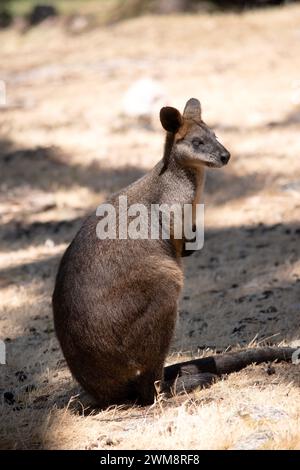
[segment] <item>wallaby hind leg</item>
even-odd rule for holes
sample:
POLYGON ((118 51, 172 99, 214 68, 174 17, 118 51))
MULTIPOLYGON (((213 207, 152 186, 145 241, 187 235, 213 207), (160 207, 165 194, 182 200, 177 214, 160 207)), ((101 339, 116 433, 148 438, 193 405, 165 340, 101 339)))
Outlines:
POLYGON ((161 381, 162 377, 162 366, 156 369, 156 370, 145 373, 138 378, 135 383, 135 388, 137 403, 141 405, 141 406, 145 406, 153 404, 157 394, 156 385, 156 381, 161 381))

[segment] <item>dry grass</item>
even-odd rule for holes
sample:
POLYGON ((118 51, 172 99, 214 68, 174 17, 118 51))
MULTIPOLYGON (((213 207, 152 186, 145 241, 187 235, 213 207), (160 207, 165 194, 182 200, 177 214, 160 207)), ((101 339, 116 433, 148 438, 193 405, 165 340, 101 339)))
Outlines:
POLYGON ((186 261, 186 283, 180 307, 179 324, 169 360, 247 344, 255 337, 258 343, 268 338, 273 343, 300 344, 300 305, 299 218, 300 214, 299 133, 300 109, 299 5, 289 7, 243 14, 156 17, 145 17, 89 32, 78 37, 70 37, 58 26, 36 28, 23 36, 14 31, 0 32, 2 77, 7 83, 9 107, 0 113, 1 203, 1 221, 0 283, 1 293, 0 333, 7 345, 7 366, 0 366, 1 415, 0 444, 1 448, 114 448, 191 448, 300 448, 300 422, 299 367, 290 365, 275 365, 275 374, 269 376, 265 367, 252 366, 217 383, 207 390, 166 401, 162 398, 150 409, 120 408, 91 413, 80 404, 79 389, 68 372, 54 335, 50 302, 58 259, 79 226, 83 217, 110 193, 134 180, 155 163, 161 155, 163 134, 156 125, 152 131, 123 123, 120 117, 122 96, 132 81, 143 76, 156 76, 166 88, 171 103, 181 108, 190 96, 201 97, 206 121, 215 127, 220 138, 232 151, 232 160, 226 169, 208 175, 206 198, 206 242, 203 250, 186 261), (14 392, 15 404, 5 402, 3 392, 14 392))

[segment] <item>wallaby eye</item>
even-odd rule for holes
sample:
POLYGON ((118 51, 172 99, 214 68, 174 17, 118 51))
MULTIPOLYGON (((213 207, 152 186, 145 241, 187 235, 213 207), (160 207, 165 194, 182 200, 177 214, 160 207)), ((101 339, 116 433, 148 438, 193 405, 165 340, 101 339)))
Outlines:
POLYGON ((195 148, 198 148, 199 146, 204 144, 204 143, 201 139, 197 138, 196 138, 192 140, 192 143, 195 148))

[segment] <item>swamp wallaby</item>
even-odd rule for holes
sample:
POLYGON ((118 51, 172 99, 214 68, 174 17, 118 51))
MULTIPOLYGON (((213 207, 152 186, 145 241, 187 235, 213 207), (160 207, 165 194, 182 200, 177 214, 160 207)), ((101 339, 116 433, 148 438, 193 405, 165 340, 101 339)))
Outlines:
MULTIPOLYGON (((53 298, 55 329, 64 354, 72 373, 86 391, 93 395, 101 407, 133 400, 143 405, 153 403, 156 391, 155 382, 159 382, 161 390, 170 390, 175 383, 178 389, 190 390, 196 386, 208 384, 217 375, 238 370, 250 363, 278 359, 290 359, 292 352, 290 348, 278 349, 267 348, 195 360, 163 368, 173 333, 177 316, 177 304, 183 282, 181 257, 187 254, 185 238, 132 239, 119 237, 99 239, 96 233, 98 218, 95 213, 87 219, 64 254, 58 271, 53 298)), ((195 99, 189 99, 182 114, 173 107, 161 108, 160 119, 163 127, 167 132, 163 158, 148 174, 109 199, 108 203, 112 205, 118 214, 119 208, 117 203, 119 196, 126 196, 128 205, 142 203, 149 213, 152 204, 189 204, 194 208, 200 201, 206 167, 221 167, 229 161, 230 154, 218 141, 214 133, 202 121, 200 103, 195 99)), ((148 219, 141 223, 148 224, 148 219)))

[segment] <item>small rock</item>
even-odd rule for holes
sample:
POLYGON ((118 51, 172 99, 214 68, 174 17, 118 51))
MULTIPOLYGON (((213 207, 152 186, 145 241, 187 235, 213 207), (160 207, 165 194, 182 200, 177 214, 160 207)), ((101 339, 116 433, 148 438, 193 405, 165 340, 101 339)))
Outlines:
POLYGON ((25 371, 17 371, 15 374, 19 381, 22 382, 26 380, 27 379, 27 375, 23 372, 25 371))
POLYGON ((11 392, 5 392, 3 396, 4 396, 4 401, 9 405, 13 405, 15 402, 15 398, 13 393, 11 392))
POLYGON ((53 248, 55 245, 54 241, 51 239, 47 239, 45 242, 45 247, 49 248, 53 248))
POLYGON ((269 363, 266 369, 267 374, 270 375, 274 375, 276 372, 274 367, 270 364, 269 363))

